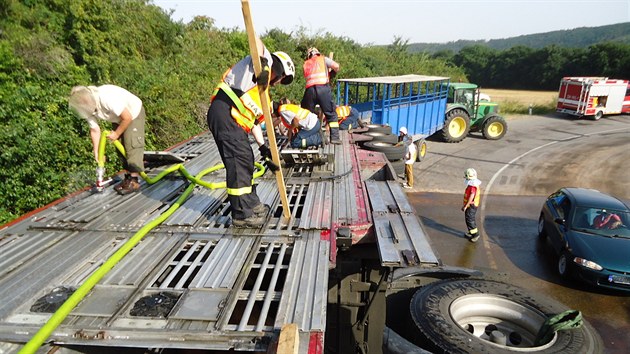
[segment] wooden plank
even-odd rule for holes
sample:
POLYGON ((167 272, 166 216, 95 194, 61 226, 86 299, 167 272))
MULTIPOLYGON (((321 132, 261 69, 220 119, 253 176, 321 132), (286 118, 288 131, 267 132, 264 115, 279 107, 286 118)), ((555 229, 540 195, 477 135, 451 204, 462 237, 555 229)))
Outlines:
POLYGON ((299 337, 298 328, 297 324, 292 323, 283 325, 279 337, 278 343, 277 354, 298 354, 299 346, 299 337))
MULTIPOLYGON (((257 39, 254 28, 249 4, 249 0, 242 0, 242 10, 250 49, 250 53, 254 67, 255 75, 258 76, 262 70, 257 44, 257 39)), ((266 129, 273 161, 277 166, 281 167, 280 158, 275 137, 274 128, 270 112, 270 104, 267 93, 268 87, 264 90, 259 90, 261 103, 265 119, 266 129)), ((286 187, 284 181, 282 169, 280 168, 275 174, 278 187, 283 208, 283 214, 286 219, 290 219, 291 213, 289 207, 289 203, 286 192, 286 187)))

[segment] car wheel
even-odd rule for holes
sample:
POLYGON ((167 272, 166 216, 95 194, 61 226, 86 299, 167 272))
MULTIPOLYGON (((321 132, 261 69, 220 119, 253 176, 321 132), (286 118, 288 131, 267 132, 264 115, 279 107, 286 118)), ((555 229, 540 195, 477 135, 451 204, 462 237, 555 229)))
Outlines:
POLYGON ((538 234, 539 238, 543 239, 546 238, 546 231, 544 225, 544 217, 542 213, 541 212, 538 223, 538 234))
POLYGON ((518 353, 527 352, 548 353, 561 353, 578 352, 599 353, 603 352, 603 343, 596 331, 585 321, 580 328, 558 331, 550 341, 539 345, 535 344, 538 331, 546 320, 553 315, 567 311, 567 307, 551 299, 509 284, 491 280, 469 278, 437 281, 422 287, 413 295, 410 306, 412 321, 417 330, 413 339, 416 344, 435 353, 518 353))
POLYGON ((568 278, 570 274, 571 261, 569 255, 566 251, 562 251, 558 259, 558 274, 564 278, 568 278))

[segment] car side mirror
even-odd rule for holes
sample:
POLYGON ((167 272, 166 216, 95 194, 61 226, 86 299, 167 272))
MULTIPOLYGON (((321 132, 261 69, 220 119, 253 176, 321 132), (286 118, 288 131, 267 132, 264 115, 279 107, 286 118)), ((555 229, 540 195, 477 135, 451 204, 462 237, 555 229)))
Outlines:
POLYGON ((554 222, 557 224, 562 225, 564 226, 565 224, 565 220, 561 218, 556 218, 555 220, 554 218, 554 222))

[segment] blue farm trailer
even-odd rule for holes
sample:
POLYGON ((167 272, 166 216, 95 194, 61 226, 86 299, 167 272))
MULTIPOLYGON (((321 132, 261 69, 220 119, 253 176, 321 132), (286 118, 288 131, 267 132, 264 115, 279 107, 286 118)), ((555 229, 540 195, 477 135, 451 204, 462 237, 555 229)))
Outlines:
POLYGON ((406 127, 418 149, 419 162, 426 152, 425 138, 439 132, 444 141, 453 143, 462 141, 470 131, 482 131, 485 138, 492 140, 500 139, 508 129, 504 119, 498 115, 498 104, 479 99, 480 95, 477 85, 466 83, 451 83, 448 77, 417 75, 408 75, 342 79, 337 80, 337 104, 350 105, 359 111, 363 120, 368 120, 373 124, 389 125, 395 133, 402 127, 406 127))

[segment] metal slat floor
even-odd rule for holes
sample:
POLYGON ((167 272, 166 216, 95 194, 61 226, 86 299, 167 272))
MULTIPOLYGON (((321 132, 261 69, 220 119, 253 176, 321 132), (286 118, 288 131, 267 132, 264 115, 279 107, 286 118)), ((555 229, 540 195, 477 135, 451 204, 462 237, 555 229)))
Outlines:
MULTIPOLYGON (((256 190, 262 202, 272 206, 266 225, 259 229, 236 229, 231 227, 230 209, 225 190, 196 186, 186 202, 168 219, 145 236, 99 283, 50 336, 55 343, 94 346, 264 351, 277 336, 284 323, 296 323, 299 329, 302 347, 314 336, 323 342, 325 329, 329 269, 336 256, 335 231, 341 228, 350 228, 353 239, 367 235, 373 227, 371 238, 377 242, 383 266, 400 267, 440 263, 427 241, 419 221, 398 183, 391 181, 364 180, 366 175, 379 175, 372 170, 365 174, 359 160, 364 156, 351 141, 351 134, 342 131, 343 145, 325 145, 320 152, 331 158, 324 164, 299 164, 285 167, 285 183, 292 216, 289 221, 284 220, 275 178, 269 173, 257 180, 256 190)), ((175 202, 190 183, 176 172, 150 186, 143 182, 140 193, 120 197, 113 190, 113 184, 97 195, 84 191, 0 230, 0 318, 0 343, 28 341, 48 319, 68 289, 76 289, 123 244, 149 222, 156 219, 175 202)), ((172 149, 172 153, 185 158, 184 167, 193 175, 221 162, 212 137, 206 133, 172 149)), ((203 177, 207 181, 225 181, 224 171, 218 171, 203 177)), ((156 176, 165 166, 147 170, 149 176, 156 176)), ((280 148, 287 144, 280 138, 280 148)))

